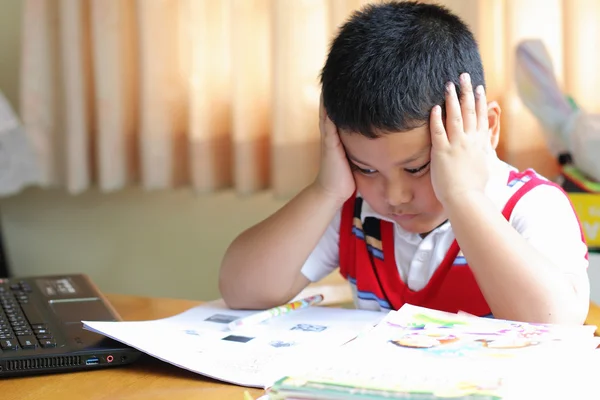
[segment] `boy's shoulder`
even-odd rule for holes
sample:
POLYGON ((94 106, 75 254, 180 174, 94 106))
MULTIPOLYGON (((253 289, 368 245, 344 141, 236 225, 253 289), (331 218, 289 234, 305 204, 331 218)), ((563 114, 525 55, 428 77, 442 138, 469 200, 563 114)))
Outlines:
POLYGON ((500 209, 503 209, 513 202, 513 206, 519 210, 516 211, 527 213, 531 212, 533 208, 553 209, 554 213, 563 210, 570 210, 570 202, 567 195, 559 185, 532 169, 526 169, 521 171, 514 167, 502 161, 498 161, 497 167, 494 171, 486 188, 486 192, 488 195, 500 209))
POLYGON ((503 191, 508 193, 517 191, 523 186, 531 181, 535 184, 542 183, 559 188, 560 186, 531 168, 520 170, 509 164, 499 159, 496 159, 493 164, 492 170, 490 176, 488 187, 497 191, 503 191))

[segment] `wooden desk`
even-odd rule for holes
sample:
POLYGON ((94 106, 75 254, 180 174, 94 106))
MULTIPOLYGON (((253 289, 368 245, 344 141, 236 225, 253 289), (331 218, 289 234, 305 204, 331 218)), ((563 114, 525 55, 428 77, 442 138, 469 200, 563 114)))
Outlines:
MULTIPOLYGON (((261 390, 244 388, 215 381, 160 361, 148 356, 144 356, 133 365, 92 371, 37 376, 33 377, 0 379, 0 399, 5 400, 73 400, 83 399, 94 400, 156 400, 161 399, 186 400, 243 400, 245 389, 256 398, 265 393, 261 390)), ((181 312, 200 303, 194 301, 152 298, 116 295, 107 296, 124 320, 147 320, 167 317, 181 312)))

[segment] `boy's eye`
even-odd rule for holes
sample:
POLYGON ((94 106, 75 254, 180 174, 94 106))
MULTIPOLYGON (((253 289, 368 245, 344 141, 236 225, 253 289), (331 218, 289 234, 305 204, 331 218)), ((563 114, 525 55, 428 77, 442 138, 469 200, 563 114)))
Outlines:
POLYGON ((353 163, 350 163, 352 169, 357 171, 364 175, 371 175, 377 172, 378 171, 374 169, 362 168, 353 163))
POLYGON ((413 175, 418 174, 425 171, 429 165, 430 163, 430 161, 429 160, 426 164, 418 168, 410 169, 405 169, 405 171, 413 175))

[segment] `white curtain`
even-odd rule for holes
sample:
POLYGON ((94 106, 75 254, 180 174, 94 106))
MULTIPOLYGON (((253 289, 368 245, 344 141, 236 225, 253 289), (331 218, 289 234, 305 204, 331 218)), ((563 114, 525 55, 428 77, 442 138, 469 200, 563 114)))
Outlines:
MULTIPOLYGON (((318 168, 319 138, 317 119, 319 91, 318 78, 331 39, 340 23, 354 10, 371 1, 350 0, 25 0, 21 85, 21 113, 42 169, 44 186, 65 186, 70 193, 79 193, 95 185, 103 191, 115 191, 134 184, 149 189, 188 187, 202 193, 232 187, 242 194, 270 188, 278 196, 291 196, 313 179, 318 168)), ((600 0, 450 0, 438 1, 456 12, 471 26, 480 44, 488 85, 488 98, 498 100, 503 109, 500 157, 520 168, 532 167, 551 177, 558 169, 547 149, 539 126, 519 100, 513 77, 515 45, 524 38, 541 38, 551 54, 560 84, 583 108, 593 112, 600 111, 598 44, 599 40, 600 0)))

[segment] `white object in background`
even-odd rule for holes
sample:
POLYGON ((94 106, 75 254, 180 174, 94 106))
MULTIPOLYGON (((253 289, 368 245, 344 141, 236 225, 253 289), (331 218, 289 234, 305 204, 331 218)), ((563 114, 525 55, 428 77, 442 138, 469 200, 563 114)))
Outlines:
POLYGON ((600 182, 600 115, 581 112, 577 112, 572 127, 564 132, 565 138, 569 148, 569 152, 572 156, 574 165, 585 174, 594 180, 600 182))
POLYGON ((545 138, 550 151, 555 157, 567 151, 568 145, 561 134, 567 122, 575 112, 573 108, 561 91, 555 77, 551 59, 542 41, 538 39, 523 40, 517 47, 516 52, 515 79, 519 95, 523 103, 538 119, 544 129, 545 138))
POLYGON ((12 108, 0 90, 0 196, 7 196, 15 194, 20 191, 26 186, 40 184, 40 170, 32 147, 21 124, 12 108))
POLYGON ((562 153, 569 153, 576 167, 593 180, 600 181, 600 119, 600 115, 588 113, 569 99, 567 95, 562 92, 555 78, 551 59, 542 41, 538 39, 524 40, 517 46, 515 76, 518 91, 521 99, 526 106, 535 116, 543 126, 547 144, 550 150, 555 157, 562 153))

